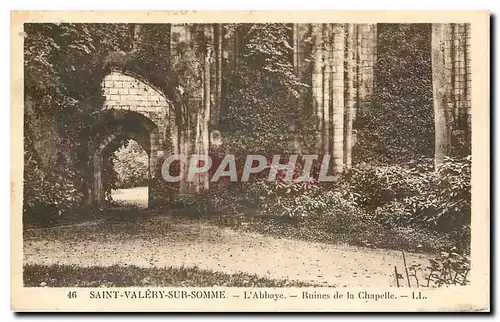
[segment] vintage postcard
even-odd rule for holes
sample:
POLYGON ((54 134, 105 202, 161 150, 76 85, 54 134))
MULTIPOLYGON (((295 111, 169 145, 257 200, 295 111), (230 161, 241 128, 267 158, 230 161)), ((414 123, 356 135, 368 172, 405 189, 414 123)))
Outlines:
POLYGON ((490 311, 489 108, 489 12, 483 11, 340 11, 255 11, 251 12, 139 11, 18 11, 11 14, 12 117, 11 220, 11 309, 17 311, 130 311, 196 312, 263 311, 271 312, 428 311, 490 311))

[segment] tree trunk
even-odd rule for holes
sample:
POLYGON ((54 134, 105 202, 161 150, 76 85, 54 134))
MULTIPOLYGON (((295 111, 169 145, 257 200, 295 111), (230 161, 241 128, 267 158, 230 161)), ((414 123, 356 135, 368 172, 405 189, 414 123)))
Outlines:
POLYGON ((433 92, 435 123, 435 167, 436 171, 444 161, 445 156, 449 155, 451 143, 450 122, 449 114, 447 108, 447 101, 448 89, 447 74, 449 72, 446 65, 446 35, 446 24, 432 24, 432 70, 433 92))

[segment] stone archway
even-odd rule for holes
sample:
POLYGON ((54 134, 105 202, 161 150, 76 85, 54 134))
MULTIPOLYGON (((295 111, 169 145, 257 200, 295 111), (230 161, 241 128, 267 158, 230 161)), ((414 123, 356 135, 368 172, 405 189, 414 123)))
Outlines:
MULTIPOLYGON (((104 162, 114 150, 119 142, 129 139, 134 140, 140 144, 149 157, 149 183, 153 182, 159 172, 157 158, 160 147, 160 143, 158 126, 152 121, 138 112, 123 110, 108 109, 102 111, 97 115, 95 124, 93 128, 93 135, 94 139, 91 143, 91 162, 90 166, 91 180, 90 204, 102 205, 105 200, 105 193, 103 185, 103 178, 104 162)), ((152 195, 152 187, 149 187, 149 194, 152 195)), ((149 204, 153 201, 149 197, 149 204)))
POLYGON ((110 67, 101 81, 101 92, 104 99, 101 111, 94 114, 96 119, 91 129, 91 135, 92 139, 90 145, 91 164, 89 166, 91 179, 89 183, 89 202, 93 204, 102 204, 104 200, 104 194, 102 178, 103 162, 108 158, 114 144, 121 140, 130 139, 137 141, 148 155, 149 159, 149 205, 153 204, 157 194, 154 187, 160 184, 157 177, 161 175, 161 167, 159 160, 166 150, 175 149, 178 133, 176 101, 163 90, 141 74, 122 67, 110 67))

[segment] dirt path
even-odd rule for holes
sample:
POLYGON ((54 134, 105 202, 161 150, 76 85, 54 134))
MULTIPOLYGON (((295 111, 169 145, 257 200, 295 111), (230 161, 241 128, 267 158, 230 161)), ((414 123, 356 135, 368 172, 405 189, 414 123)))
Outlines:
POLYGON ((137 207, 141 209, 147 208, 148 204, 148 187, 136 187, 132 188, 112 190, 111 194, 112 198, 115 202, 124 206, 133 206, 137 207))
MULTIPOLYGON (((97 222, 96 224, 26 231, 24 238, 24 260, 26 264, 73 264, 83 266, 135 265, 142 267, 158 266, 194 267, 228 273, 247 272, 270 278, 295 280, 342 287, 371 286, 385 287, 394 284, 394 265, 401 274, 404 268, 401 253, 389 250, 364 248, 276 238, 264 235, 237 232, 231 229, 195 222, 174 220, 166 216, 156 216, 128 222, 97 222)), ((406 253, 407 264, 419 263, 427 267, 429 255, 406 253)), ((419 276, 420 282, 424 281, 423 276, 419 276)))

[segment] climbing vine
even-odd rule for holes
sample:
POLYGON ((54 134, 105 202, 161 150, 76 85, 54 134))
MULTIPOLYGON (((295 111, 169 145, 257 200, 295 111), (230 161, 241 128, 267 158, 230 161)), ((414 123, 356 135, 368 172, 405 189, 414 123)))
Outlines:
POLYGON ((129 34, 129 27, 121 24, 24 24, 25 36, 24 49, 25 101, 24 154, 25 160, 24 184, 25 190, 24 213, 57 213, 81 201, 85 175, 85 168, 88 158, 87 153, 88 135, 87 131, 92 112, 101 107, 102 100, 100 84, 104 71, 102 67, 104 59, 109 52, 123 49, 129 34), (40 211, 40 206, 53 211, 40 211))
POLYGON ((359 134, 358 143, 355 147, 356 156, 354 160, 368 162, 373 161, 387 163, 405 163, 419 160, 422 156, 432 158, 434 151, 434 125, 432 91, 432 77, 430 48, 431 30, 429 24, 378 24, 377 29, 377 60, 375 68, 375 95, 373 108, 358 117, 356 126, 359 134))

